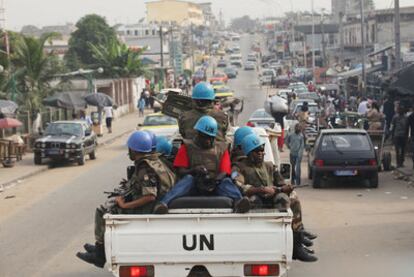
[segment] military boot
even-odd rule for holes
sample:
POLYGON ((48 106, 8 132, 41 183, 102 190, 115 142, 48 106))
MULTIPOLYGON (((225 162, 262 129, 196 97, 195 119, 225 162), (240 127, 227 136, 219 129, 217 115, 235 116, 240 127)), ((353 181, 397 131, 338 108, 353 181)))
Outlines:
POLYGON ((293 249, 293 259, 298 260, 305 262, 315 262, 319 259, 317 257, 312 255, 306 251, 304 246, 302 245, 301 238, 301 234, 297 232, 294 232, 293 236, 294 240, 293 249))
POLYGON ((95 245, 89 244, 90 243, 85 243, 83 247, 84 247, 85 250, 89 253, 95 252, 96 250, 95 245))
POLYGON ((311 240, 313 240, 317 238, 318 236, 315 234, 308 231, 304 229, 303 232, 304 236, 311 240))
POLYGON ((250 209, 250 202, 248 198, 247 197, 243 197, 235 203, 235 212, 238 213, 247 213, 250 209))
POLYGON ((301 236, 301 243, 307 247, 309 247, 313 246, 313 242, 302 233, 301 236))
POLYGON ((104 245, 96 242, 95 247, 95 252, 91 253, 84 253, 78 252, 76 255, 77 257, 86 262, 94 265, 100 268, 103 268, 106 262, 105 252, 104 249, 104 245))

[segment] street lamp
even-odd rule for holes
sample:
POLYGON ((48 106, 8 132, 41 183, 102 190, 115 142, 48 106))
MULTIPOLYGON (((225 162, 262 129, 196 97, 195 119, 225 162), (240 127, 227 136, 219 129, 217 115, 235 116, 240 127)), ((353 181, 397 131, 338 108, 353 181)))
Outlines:
POLYGON ((96 93, 97 91, 96 87, 94 83, 93 73, 98 72, 96 73, 102 74, 104 71, 105 70, 101 67, 97 68, 99 69, 94 69, 86 70, 81 68, 76 72, 72 72, 74 73, 78 73, 75 75, 80 75, 84 77, 87 80, 88 84, 88 92, 91 93, 96 93))

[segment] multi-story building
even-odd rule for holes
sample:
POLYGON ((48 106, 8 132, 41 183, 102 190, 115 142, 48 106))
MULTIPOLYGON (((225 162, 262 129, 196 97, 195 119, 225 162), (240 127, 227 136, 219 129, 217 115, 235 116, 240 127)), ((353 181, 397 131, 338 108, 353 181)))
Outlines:
MULTIPOLYGON (((388 46, 394 43, 394 9, 385 9, 381 10, 377 10, 366 16, 365 31, 366 36, 365 40, 366 46, 373 49, 375 48, 388 46)), ((412 27, 414 24, 414 6, 410 7, 400 8, 400 25, 401 41, 403 44, 407 44, 412 41, 414 41, 414 28, 412 27)), ((361 31, 361 25, 360 20, 354 19, 344 24, 344 46, 348 48, 361 48, 362 44, 361 31)))
POLYGON ((119 35, 125 37, 158 37, 159 35, 159 25, 155 24, 139 23, 137 24, 121 25, 117 26, 116 30, 118 34, 119 35))
MULTIPOLYGON (((332 13, 336 22, 339 22, 341 16, 350 17, 355 17, 355 16, 360 14, 360 1, 362 0, 331 0, 332 13)), ((373 11, 374 9, 374 2, 371 0, 364 0, 364 9, 365 13, 369 13, 373 11)))
POLYGON ((205 3, 200 3, 198 4, 202 10, 203 11, 204 23, 203 25, 211 28, 215 28, 216 27, 218 23, 213 13, 212 8, 212 3, 210 2, 203 2, 205 3))
POLYGON ((134 49, 146 49, 141 57, 149 59, 161 65, 161 58, 164 66, 168 66, 170 61, 169 52, 169 35, 167 27, 162 28, 163 36, 160 36, 161 29, 159 25, 150 23, 136 23, 138 24, 120 25, 116 26, 116 31, 121 41, 123 41, 129 48, 134 49), (161 45, 161 40, 162 42, 162 48, 161 45))
POLYGON ((23 35, 30 36, 39 37, 47 33, 60 33, 60 38, 55 38, 51 40, 46 42, 45 47, 45 51, 49 52, 53 52, 61 58, 63 58, 69 48, 68 43, 72 32, 76 31, 76 26, 73 24, 65 24, 67 25, 46 26, 41 28, 31 25, 27 25, 22 28, 21 32, 23 35))
POLYGON ((147 21, 153 23, 171 24, 186 25, 194 25, 199 26, 204 24, 204 19, 203 12, 202 8, 198 4, 190 2, 175 0, 160 0, 158 1, 146 2, 147 17, 147 21))

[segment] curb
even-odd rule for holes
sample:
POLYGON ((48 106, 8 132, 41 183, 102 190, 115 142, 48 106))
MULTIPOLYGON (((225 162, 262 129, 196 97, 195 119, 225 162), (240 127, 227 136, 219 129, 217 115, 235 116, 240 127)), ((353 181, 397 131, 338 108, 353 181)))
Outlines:
MULTIPOLYGON (((40 168, 37 170, 27 174, 14 179, 9 181, 5 183, 0 184, 0 193, 4 191, 5 191, 5 189, 19 182, 39 174, 48 170, 50 169, 47 165, 45 168, 40 168)), ((135 129, 131 129, 129 130, 121 133, 121 134, 114 136, 114 137, 98 143, 97 148, 110 144, 121 137, 133 131, 135 129)))

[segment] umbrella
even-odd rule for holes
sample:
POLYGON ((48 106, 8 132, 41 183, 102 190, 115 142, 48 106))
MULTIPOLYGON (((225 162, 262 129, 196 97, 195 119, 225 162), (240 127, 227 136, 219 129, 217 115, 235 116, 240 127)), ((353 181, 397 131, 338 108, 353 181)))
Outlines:
POLYGON ((15 102, 8 100, 0 100, 0 113, 10 115, 15 113, 18 107, 18 106, 15 102))
POLYGON ((96 92, 98 93, 93 93, 87 94, 84 98, 84 99, 88 105, 95 106, 101 108, 109 106, 113 106, 113 99, 109 96, 103 93, 102 93, 96 92))
POLYGON ((0 129, 2 129, 13 128, 22 126, 22 122, 19 121, 19 120, 11 118, 4 118, 0 119, 0 129))
POLYGON ((44 105, 53 107, 58 108, 70 109, 79 110, 84 109, 87 103, 84 99, 84 97, 87 93, 84 91, 65 91, 67 92, 63 92, 57 93, 52 96, 45 98, 42 102, 44 105))

